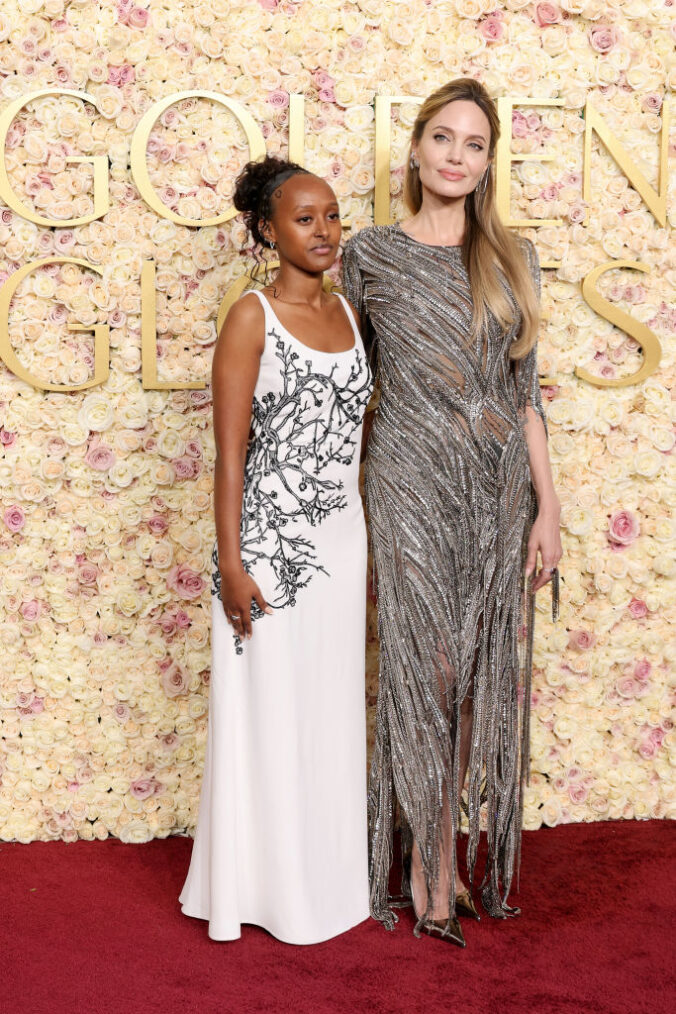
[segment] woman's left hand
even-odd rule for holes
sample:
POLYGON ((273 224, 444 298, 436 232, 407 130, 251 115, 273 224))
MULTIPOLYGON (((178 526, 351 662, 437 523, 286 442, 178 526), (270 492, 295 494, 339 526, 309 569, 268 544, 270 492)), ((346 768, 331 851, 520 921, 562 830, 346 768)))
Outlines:
POLYGON ((557 567, 562 555, 558 504, 555 508, 540 508, 529 537, 526 564, 526 577, 530 579, 533 574, 531 589, 534 592, 551 580, 553 571, 557 567), (537 573, 538 552, 540 556, 541 568, 537 573))

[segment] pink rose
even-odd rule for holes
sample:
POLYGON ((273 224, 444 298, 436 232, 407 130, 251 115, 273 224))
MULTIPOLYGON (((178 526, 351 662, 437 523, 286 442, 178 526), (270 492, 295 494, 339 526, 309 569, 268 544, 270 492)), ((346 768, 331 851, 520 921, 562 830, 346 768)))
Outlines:
POLYGON ((638 519, 629 510, 621 510, 613 513, 610 517, 609 521, 608 538, 610 542, 620 546, 627 546, 632 544, 640 534, 640 528, 638 519))
POLYGON ((10 532, 17 533, 23 529, 26 519, 24 511, 18 505, 13 505, 5 509, 3 516, 4 523, 10 532))
POLYGON ((160 682, 167 697, 172 698, 186 694, 189 688, 189 679, 187 673, 180 667, 173 662, 162 674, 160 682))
POLYGON ((279 0, 258 0, 259 5, 265 10, 272 11, 276 9, 279 3, 279 0))
POLYGON ((166 581, 169 588, 174 591, 181 597, 189 600, 199 598, 205 587, 204 579, 196 572, 186 565, 181 564, 174 567, 169 571, 166 581))
POLYGON ((66 253, 71 250, 75 243, 75 235, 72 229, 62 229, 60 230, 55 230, 53 238, 54 246, 55 250, 59 253, 66 253))
POLYGON ((181 480, 192 479, 198 476, 202 470, 201 462, 191 457, 185 455, 179 458, 172 459, 171 464, 174 469, 177 480, 181 480))
POLYGON ((132 7, 127 18, 127 24, 131 27, 139 29, 145 29, 149 23, 150 17, 149 11, 138 7, 132 7))
POLYGON ((103 444, 99 444, 89 449, 85 456, 85 460, 88 465, 98 471, 107 471, 115 462, 115 456, 112 449, 103 444))
POLYGON ((588 791, 586 787, 578 783, 571 783, 568 787, 568 793, 571 800, 574 804, 581 804, 587 799, 588 791))
POLYGON ((636 662, 634 669, 634 677, 641 682, 646 682, 650 677, 652 670, 652 666, 649 660, 645 659, 641 659, 636 662))
POLYGON ((589 41, 592 48, 596 51, 602 54, 608 53, 618 42, 620 37, 617 28, 613 25, 596 25, 591 28, 588 34, 589 41))
POLYGON ((164 614, 159 621, 159 626, 166 638, 170 637, 176 632, 177 626, 175 618, 172 614, 164 614))
POLYGON ((524 114, 518 110, 514 110, 512 114, 512 133, 514 137, 524 138, 528 133, 528 126, 526 118, 524 114))
POLYGON ((23 603, 20 608, 20 612, 23 618, 29 622, 34 622, 39 616, 41 611, 40 604, 37 600, 34 599, 23 603))
POLYGON ((625 699, 632 699, 636 697, 640 690, 639 682, 632 676, 628 675, 619 678, 616 682, 616 688, 619 695, 625 699))
POLYGON ((131 716, 131 711, 128 705, 122 702, 118 702, 113 709, 113 715, 117 721, 123 724, 130 720, 131 716))
POLYGON ((276 89, 268 94, 267 101, 274 108, 286 108, 289 104, 289 97, 288 93, 280 89, 276 89))
POLYGON ((212 398, 210 390, 208 388, 204 390, 193 390, 189 392, 190 396, 190 401, 193 407, 197 409, 202 409, 205 411, 211 406, 212 398))
POLYGON ((639 755, 644 759, 649 760, 653 758, 657 752, 657 745, 650 740, 643 739, 640 744, 638 750, 639 755))
POLYGON ((191 620, 189 616, 184 610, 180 609, 176 611, 175 617, 176 623, 179 629, 187 629, 191 624, 191 620))
POLYGON ((174 749, 178 746, 180 741, 179 736, 175 732, 171 732, 160 738, 160 741, 163 748, 169 751, 174 749))
POLYGON ((13 445, 16 439, 16 434, 17 433, 5 430, 4 427, 0 427, 0 444, 6 447, 9 447, 13 445))
POLYGON ((186 442, 186 449, 185 453, 190 457, 197 459, 202 459, 202 448, 200 442, 194 438, 186 442))
POLYGON ((78 579, 79 583, 88 587, 95 585, 98 577, 98 569, 95 565, 88 561, 84 561, 78 568, 78 579))
POLYGON ((587 213, 587 209, 585 204, 581 202, 575 202, 569 206, 568 213, 569 221, 573 224, 578 224, 584 222, 587 213))
POLYGON ((662 96, 657 93, 650 93, 643 98, 642 102, 642 106, 645 111, 659 114, 662 106, 663 100, 662 96))
POLYGON ((167 519, 160 515, 153 515, 148 521, 148 529, 154 534, 162 535, 167 530, 168 524, 167 519))
POLYGON ((628 609, 631 615, 635 619, 641 619, 648 615, 648 609, 646 604, 643 600, 632 598, 628 606, 628 609))
POLYGON ((542 28, 552 24, 558 23, 562 20, 560 8, 555 4, 550 2, 540 2, 535 5, 534 20, 538 27, 542 28))
POLYGON ((130 784, 130 792, 136 799, 144 800, 161 793, 163 789, 163 785, 157 781, 154 777, 137 779, 130 784))
POLYGON ((485 40, 490 43, 498 41, 504 36, 504 25, 501 20, 493 16, 489 16, 481 22, 479 27, 482 35, 485 40))
POLYGON ((596 638, 595 633, 581 629, 569 631, 569 636, 568 647, 578 651, 584 651, 593 647, 596 643, 596 638))
POLYGON ((661 728, 657 727, 651 729, 648 737, 650 742, 652 742, 659 749, 663 744, 665 732, 661 728))

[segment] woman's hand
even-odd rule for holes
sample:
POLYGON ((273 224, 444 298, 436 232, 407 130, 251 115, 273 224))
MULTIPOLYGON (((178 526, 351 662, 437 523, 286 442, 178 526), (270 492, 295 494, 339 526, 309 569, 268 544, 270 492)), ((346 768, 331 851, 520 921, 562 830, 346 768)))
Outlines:
POLYGON ((226 618, 240 638, 252 638, 252 622, 251 615, 252 601, 256 602, 262 612, 269 614, 273 612, 266 602, 257 584, 246 572, 242 566, 236 569, 224 568, 220 570, 221 580, 221 599, 226 618))
POLYGON ((562 549, 560 535, 560 511, 557 503, 545 507, 541 506, 529 536, 526 564, 526 577, 530 578, 534 574, 531 590, 535 592, 549 581, 562 556, 562 549), (538 552, 540 556, 541 570, 535 575, 538 559, 538 552))

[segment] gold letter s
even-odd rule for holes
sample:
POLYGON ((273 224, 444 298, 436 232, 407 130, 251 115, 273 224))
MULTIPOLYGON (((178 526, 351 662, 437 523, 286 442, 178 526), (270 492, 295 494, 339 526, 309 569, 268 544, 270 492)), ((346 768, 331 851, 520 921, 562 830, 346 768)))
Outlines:
POLYGON ((610 261, 596 267, 584 278, 582 285, 582 295, 589 306, 604 319, 627 333, 642 346, 644 361, 639 370, 631 375, 613 379, 600 378, 581 367, 575 369, 576 375, 587 382, 599 387, 627 387, 640 383, 657 370, 661 357, 661 346, 658 338, 649 327, 612 304, 601 295, 596 288, 597 281, 605 273, 613 269, 626 268, 649 273, 649 267, 643 263, 625 260, 626 261, 610 261))

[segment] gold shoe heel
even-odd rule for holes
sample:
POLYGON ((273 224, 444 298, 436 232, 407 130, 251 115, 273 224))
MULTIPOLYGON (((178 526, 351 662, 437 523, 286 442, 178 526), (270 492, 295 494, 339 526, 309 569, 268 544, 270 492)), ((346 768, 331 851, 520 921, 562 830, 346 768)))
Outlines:
POLYGON ((477 921, 481 921, 481 917, 478 912, 469 891, 467 890, 456 896, 456 913, 467 916, 477 921))

